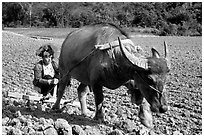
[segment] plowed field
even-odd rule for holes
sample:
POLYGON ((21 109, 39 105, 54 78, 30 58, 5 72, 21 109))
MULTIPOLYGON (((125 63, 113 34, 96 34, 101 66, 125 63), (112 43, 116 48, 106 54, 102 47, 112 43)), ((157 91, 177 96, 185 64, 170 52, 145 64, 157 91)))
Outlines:
MULTIPOLYGON (((28 36, 35 35, 30 33, 28 34, 29 30, 21 30, 18 35, 18 30, 14 33, 10 31, 2 31, 2 95, 2 134, 60 134, 61 132, 57 130, 55 121, 59 118, 65 119, 69 124, 72 130, 72 134, 106 134, 155 134, 176 135, 180 134, 187 135, 202 135, 202 37, 133 37, 132 39, 135 44, 141 46, 144 50, 147 56, 151 55, 151 47, 155 47, 162 55, 164 54, 163 45, 164 40, 168 43, 171 60, 171 68, 166 85, 168 103, 170 106, 170 110, 164 114, 153 114, 154 122, 154 128, 150 130, 143 127, 139 121, 138 116, 138 106, 131 104, 130 97, 127 93, 126 88, 122 86, 115 90, 103 89, 105 97, 104 103, 105 119, 105 123, 99 123, 89 118, 80 116, 80 109, 76 107, 65 106, 64 112, 60 113, 45 111, 40 111, 36 108, 28 109, 26 106, 24 101, 6 97, 6 92, 16 92, 21 93, 34 92, 32 83, 33 77, 33 70, 34 65, 39 59, 35 54, 36 49, 45 43, 54 43, 59 50, 64 38, 56 38, 56 36, 51 40, 34 39, 28 36), (51 119, 55 123, 48 123, 58 132, 48 132, 45 124, 39 122, 42 118, 46 120, 51 119), (23 123, 19 116, 16 116, 16 112, 32 123, 29 124, 23 123), (13 122, 14 119, 20 119, 21 123, 17 126, 17 122, 13 122), (42 125, 42 128, 36 129, 36 125, 42 125)), ((77 90, 78 82, 73 79, 72 82, 72 86, 69 92, 66 89, 66 94, 64 98, 73 99, 77 96, 77 90)), ((89 93, 87 101, 90 112, 94 113, 95 109, 93 95, 93 93, 89 93)), ((50 108, 52 104, 51 104, 46 107, 50 108)))

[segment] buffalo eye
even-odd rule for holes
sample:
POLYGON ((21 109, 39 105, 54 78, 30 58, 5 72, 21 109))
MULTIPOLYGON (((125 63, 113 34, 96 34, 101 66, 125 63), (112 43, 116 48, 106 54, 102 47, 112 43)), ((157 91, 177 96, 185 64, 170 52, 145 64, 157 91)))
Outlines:
POLYGON ((149 81, 152 83, 156 83, 156 78, 153 76, 148 76, 149 81))

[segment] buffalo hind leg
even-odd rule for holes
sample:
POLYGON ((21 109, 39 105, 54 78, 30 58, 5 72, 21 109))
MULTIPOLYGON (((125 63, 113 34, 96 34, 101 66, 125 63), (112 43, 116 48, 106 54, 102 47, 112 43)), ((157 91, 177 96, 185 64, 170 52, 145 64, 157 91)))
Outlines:
POLYGON ((102 110, 102 106, 104 97, 102 89, 102 86, 98 85, 94 85, 93 87, 93 91, 95 100, 96 109, 96 113, 94 119, 99 121, 101 123, 104 119, 104 115, 102 110))
POLYGON ((61 99, 63 96, 66 86, 68 86, 69 89, 70 87, 70 81, 71 79, 69 75, 63 75, 59 80, 59 87, 57 91, 57 99, 53 107, 51 108, 54 109, 60 109, 60 103, 61 99))
POLYGON ((86 85, 81 83, 78 88, 77 90, 78 92, 78 97, 81 107, 81 111, 82 115, 88 116, 86 115, 88 115, 87 112, 88 114, 87 107, 86 98, 87 94, 89 91, 89 87, 86 85))

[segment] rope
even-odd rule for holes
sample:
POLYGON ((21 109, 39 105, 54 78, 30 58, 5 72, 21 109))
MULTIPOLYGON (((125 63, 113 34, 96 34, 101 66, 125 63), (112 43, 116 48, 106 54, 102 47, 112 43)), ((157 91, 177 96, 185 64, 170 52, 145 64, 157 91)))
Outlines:
POLYGON ((135 71, 136 73, 140 78, 141 79, 142 79, 143 83, 144 83, 149 87, 154 90, 161 95, 162 95, 162 92, 150 85, 143 79, 140 74, 135 71))

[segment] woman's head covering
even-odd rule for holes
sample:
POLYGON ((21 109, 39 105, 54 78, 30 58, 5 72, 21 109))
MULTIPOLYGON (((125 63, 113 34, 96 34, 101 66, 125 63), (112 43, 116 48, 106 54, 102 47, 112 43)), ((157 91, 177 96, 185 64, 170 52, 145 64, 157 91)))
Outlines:
POLYGON ((42 46, 36 51, 36 55, 40 57, 49 56, 51 56, 51 54, 54 59, 54 52, 51 46, 53 44, 47 44, 42 46))

